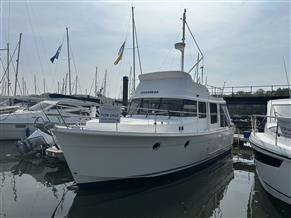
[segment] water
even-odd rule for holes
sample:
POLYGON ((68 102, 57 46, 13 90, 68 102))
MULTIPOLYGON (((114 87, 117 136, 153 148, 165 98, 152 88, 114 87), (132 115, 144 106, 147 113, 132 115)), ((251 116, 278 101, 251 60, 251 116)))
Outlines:
POLYGON ((253 159, 252 150, 248 148, 233 148, 233 155, 228 155, 206 168, 198 172, 180 176, 150 181, 136 181, 125 184, 118 184, 102 187, 92 190, 79 190, 74 184, 73 179, 66 164, 60 161, 53 161, 38 157, 34 155, 21 159, 17 154, 14 142, 1 142, 0 147, 0 217, 155 217, 236 217, 291 217, 291 206, 276 199, 265 192, 259 182, 256 174, 253 159))

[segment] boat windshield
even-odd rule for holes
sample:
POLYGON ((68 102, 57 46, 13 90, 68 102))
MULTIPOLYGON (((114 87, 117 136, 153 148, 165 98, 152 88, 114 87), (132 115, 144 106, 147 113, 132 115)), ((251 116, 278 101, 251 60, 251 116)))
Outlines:
POLYGON ((291 117, 291 105, 286 104, 282 105, 284 104, 280 105, 275 105, 273 106, 274 110, 272 110, 276 113, 277 113, 278 116, 287 117, 291 117))
POLYGON ((190 117, 197 116, 197 101, 191 100, 182 99, 164 98, 145 98, 141 99, 133 99, 129 107, 128 114, 131 115, 158 115, 173 116, 177 116, 190 117))
POLYGON ((40 102, 34 105, 29 108, 30 111, 35 111, 46 110, 50 105, 51 107, 51 104, 42 102, 40 102))

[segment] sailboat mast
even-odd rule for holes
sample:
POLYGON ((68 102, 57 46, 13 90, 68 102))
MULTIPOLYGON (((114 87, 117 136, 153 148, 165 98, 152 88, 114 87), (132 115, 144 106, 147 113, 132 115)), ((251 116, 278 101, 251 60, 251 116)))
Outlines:
POLYGON ((36 75, 34 75, 34 90, 35 96, 37 92, 36 83, 36 75))
POLYGON ((14 94, 15 97, 16 95, 17 89, 18 73, 19 65, 20 49, 21 43, 22 33, 20 33, 19 38, 18 48, 17 61, 16 69, 15 78, 14 94))
POLYGON ((95 76, 95 95, 97 98, 97 77, 98 67, 96 67, 95 76))
POLYGON ((107 81, 107 68, 105 71, 104 83, 103 96, 106 96, 106 87, 107 83, 106 85, 107 81))
MULTIPOLYGON (((186 9, 184 9, 183 18, 182 34, 182 43, 185 47, 185 31, 186 15, 186 9)), ((183 73, 184 69, 184 46, 183 49, 181 51, 181 70, 183 73)))
POLYGON ((133 90, 135 90, 135 30, 134 15, 134 7, 132 7, 132 32, 133 48, 133 90))
POLYGON ((76 79, 75 83, 76 81, 75 86, 75 95, 77 95, 77 88, 78 82, 77 84, 78 80, 78 76, 76 74, 76 79))
POLYGON ((10 61, 9 55, 10 57, 9 52, 9 43, 7 43, 7 96, 11 95, 10 94, 9 91, 10 85, 9 70, 9 59, 10 61))
POLYGON ((69 44, 69 40, 68 27, 66 27, 67 42, 67 46, 68 60, 68 69, 69 73, 68 71, 69 75, 69 95, 71 95, 71 90, 72 92, 71 87, 71 76, 70 61, 70 53, 69 44))

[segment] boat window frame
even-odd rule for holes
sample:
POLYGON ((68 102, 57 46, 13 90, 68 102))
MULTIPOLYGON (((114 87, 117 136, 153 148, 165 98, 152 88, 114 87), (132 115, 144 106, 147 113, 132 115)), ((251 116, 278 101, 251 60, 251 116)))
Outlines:
POLYGON ((132 116, 133 115, 158 115, 182 117, 197 117, 198 113, 198 104, 197 100, 188 99, 168 98, 135 98, 137 99, 132 99, 132 100, 128 108, 128 114, 132 116), (150 102, 151 99, 153 99, 157 102, 159 101, 160 102, 155 104, 158 106, 152 108, 152 107, 145 109, 144 104, 145 100, 150 102), (191 109, 184 110, 184 105, 190 105, 194 106, 192 112, 191 109))
POLYGON ((198 115, 199 119, 203 119, 207 118, 207 106, 206 102, 200 101, 198 101, 198 115), (205 106, 201 108, 200 106, 200 105, 204 105, 205 106), (200 108, 201 109, 202 109, 201 111, 203 112, 200 112, 200 108))
POLYGON ((215 124, 218 123, 218 113, 217 104, 212 102, 209 102, 210 118, 210 122, 211 124, 215 124), (214 112, 213 110, 214 108, 214 112))

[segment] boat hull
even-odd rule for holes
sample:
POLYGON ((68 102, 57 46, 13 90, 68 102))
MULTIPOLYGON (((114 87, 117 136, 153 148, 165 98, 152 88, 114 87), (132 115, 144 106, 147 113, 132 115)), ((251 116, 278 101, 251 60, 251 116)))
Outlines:
POLYGON ((0 140, 15 140, 22 139, 27 137, 33 132, 36 130, 34 123, 0 123, 0 140))
POLYGON ((155 177, 172 173, 200 165, 230 150, 233 139, 233 128, 223 128, 222 130, 201 134, 151 134, 141 133, 131 134, 116 132, 107 132, 84 130, 77 128, 56 128, 53 131, 57 138, 57 142, 63 149, 65 157, 74 178, 77 183, 81 186, 85 184, 123 179, 155 177))
POLYGON ((260 143, 254 136, 251 136, 250 141, 255 153, 255 159, 256 171, 261 184, 266 191, 273 196, 291 205, 291 158, 274 152, 264 148, 260 143))

